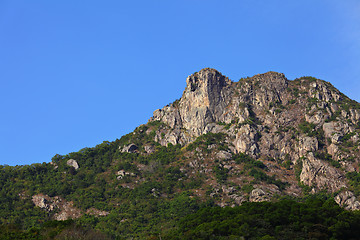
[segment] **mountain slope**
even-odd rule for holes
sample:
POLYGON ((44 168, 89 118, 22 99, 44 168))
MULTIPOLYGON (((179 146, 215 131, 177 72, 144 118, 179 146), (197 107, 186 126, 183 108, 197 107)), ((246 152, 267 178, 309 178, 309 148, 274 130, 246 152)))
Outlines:
MULTIPOLYGON (((0 218, 2 224, 22 224, 25 229, 35 226, 43 226, 43 221, 77 219, 77 224, 88 226, 118 238, 144 238, 150 233, 156 234, 162 229, 170 234, 180 219, 205 207, 242 205, 246 202, 274 201, 284 198, 307 198, 311 194, 326 196, 347 209, 354 210, 360 209, 360 185, 359 162, 360 104, 348 98, 327 82, 311 77, 304 77, 290 81, 282 73, 270 72, 232 82, 216 70, 207 68, 188 76, 182 97, 171 104, 155 111, 148 123, 140 126, 132 132, 113 142, 105 142, 93 148, 85 148, 77 152, 54 156, 50 164, 37 164, 16 167, 0 166, 1 201, 0 218)), ((57 224, 54 231, 62 232, 57 224)))
MULTIPOLYGON (((285 193, 292 195, 301 195, 296 178, 313 192, 324 190, 333 193, 349 188, 352 184, 348 182, 345 176, 347 172, 357 171, 360 158, 359 149, 360 105, 356 102, 349 99, 327 82, 310 77, 305 77, 291 81, 287 80, 283 74, 272 72, 257 75, 251 78, 242 79, 238 82, 232 82, 214 69, 204 69, 187 78, 187 85, 181 99, 168 106, 156 111, 150 121, 161 121, 168 125, 169 129, 159 130, 156 134, 155 140, 165 146, 169 143, 186 145, 204 133, 225 133, 225 140, 229 145, 227 151, 233 154, 244 153, 265 164, 268 173, 289 184, 285 193)), ((343 192, 335 199, 341 204, 353 197, 351 192, 343 192)), ((348 202, 348 209, 359 209, 359 202, 348 202)), ((277 193, 276 189, 268 193, 273 194, 277 193)), ((230 164, 237 164, 230 158, 230 164)), ((235 170, 237 166, 228 166, 235 170)))

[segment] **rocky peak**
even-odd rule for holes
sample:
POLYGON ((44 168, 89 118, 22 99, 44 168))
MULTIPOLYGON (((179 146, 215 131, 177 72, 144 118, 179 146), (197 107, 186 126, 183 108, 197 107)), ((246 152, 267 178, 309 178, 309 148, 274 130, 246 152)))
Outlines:
POLYGON ((277 93, 279 93, 283 91, 287 88, 289 82, 283 73, 280 73, 271 71, 266 73, 256 75, 253 77, 254 81, 258 81, 260 86, 269 90, 271 90, 277 93))
MULTIPOLYGON (((201 135, 210 131, 217 131, 218 127, 215 123, 222 122, 229 123, 236 119, 243 121, 247 119, 251 114, 251 110, 239 108, 239 104, 244 104, 253 103, 260 107, 266 106, 271 102, 281 102, 281 93, 287 89, 288 81, 283 73, 269 72, 262 74, 258 74, 253 77, 237 83, 232 82, 229 78, 223 75, 215 69, 205 68, 189 76, 186 80, 187 85, 180 100, 176 101, 171 105, 155 111, 153 116, 149 121, 162 121, 174 129, 182 129, 187 131, 185 139, 179 131, 171 136, 171 143, 186 143, 201 135), (234 97, 239 92, 240 96, 234 97)), ((164 144, 169 141, 163 141, 164 144)))
POLYGON ((186 81, 187 85, 179 104, 179 113, 181 117, 182 127, 187 129, 196 136, 202 135, 206 125, 215 121, 219 121, 224 109, 228 105, 230 98, 230 94, 231 92, 229 87, 232 82, 228 78, 224 76, 215 69, 206 68, 189 76, 186 81))
POLYGON ((222 89, 223 88, 228 85, 231 84, 231 80, 221 74, 221 73, 214 69, 209 68, 205 68, 189 76, 186 80, 187 85, 184 92, 184 96, 194 93, 200 95, 205 94, 209 97, 209 101, 212 100, 216 100, 221 96, 218 96, 222 89))
POLYGON ((264 84, 270 86, 285 86, 286 88, 288 80, 283 73, 282 73, 271 71, 264 73, 255 75, 252 77, 256 80, 260 81, 264 84))
POLYGON ((286 90, 288 86, 288 82, 289 82, 283 73, 273 72, 271 71, 266 73, 256 75, 251 78, 252 90, 254 93, 253 99, 253 103, 262 107, 272 102, 282 102, 282 93, 286 90))
POLYGON ((269 72, 241 79, 237 82, 233 82, 214 69, 206 68, 189 76, 186 81, 187 85, 180 100, 176 101, 172 104, 156 111, 150 121, 159 121, 165 124, 167 128, 159 128, 156 132, 155 140, 165 147, 168 143, 185 145, 192 142, 198 137, 207 133, 221 133, 227 136, 228 151, 234 154, 243 153, 261 161, 271 160, 288 164, 288 169, 274 168, 270 170, 282 176, 284 171, 298 167, 297 177, 302 184, 309 186, 315 191, 326 189, 332 193, 348 186, 344 171, 340 167, 354 172, 354 163, 360 162, 359 148, 360 142, 360 123, 360 106, 343 95, 329 83, 312 77, 303 77, 290 81, 281 73, 269 72))

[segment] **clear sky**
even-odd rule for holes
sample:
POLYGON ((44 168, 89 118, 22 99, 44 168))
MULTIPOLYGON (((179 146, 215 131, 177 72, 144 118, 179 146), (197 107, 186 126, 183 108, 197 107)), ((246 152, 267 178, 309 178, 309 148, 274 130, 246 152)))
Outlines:
POLYGON ((330 82, 341 91, 353 99, 360 102, 360 0, 304 0, 298 1, 278 0, 164 0, 122 1, 118 0, 96 1, 0 0, 0 164, 16 165, 47 162, 56 154, 65 154, 96 145, 106 140, 112 141, 131 131, 151 117, 153 111, 181 97, 187 76, 205 67, 215 68, 234 81, 240 78, 270 71, 283 72, 289 80, 304 76, 313 76, 330 82))

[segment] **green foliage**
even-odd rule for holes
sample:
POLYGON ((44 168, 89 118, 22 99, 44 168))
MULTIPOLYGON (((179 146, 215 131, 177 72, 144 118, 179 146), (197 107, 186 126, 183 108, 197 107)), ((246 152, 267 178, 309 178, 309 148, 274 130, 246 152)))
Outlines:
POLYGON ((311 83, 312 82, 316 82, 317 80, 318 79, 311 76, 304 76, 302 77, 301 78, 301 79, 309 81, 311 83))
POLYGON ((299 182, 300 182, 300 176, 303 166, 303 157, 297 160, 294 168, 295 174, 296 177, 299 182))
POLYGON ((262 171, 267 170, 267 169, 266 165, 262 162, 258 160, 254 160, 253 158, 248 155, 243 153, 239 153, 239 154, 234 155, 233 160, 238 164, 244 163, 244 170, 249 170, 248 175, 254 177, 255 182, 265 182, 269 184, 273 184, 277 185, 280 189, 285 189, 286 185, 288 184, 276 179, 275 176, 269 176, 264 172, 262 171))
POLYGON ((304 121, 300 123, 298 127, 299 127, 300 131, 310 137, 316 137, 318 141, 320 150, 325 144, 325 139, 324 132, 322 128, 317 128, 316 130, 316 126, 315 124, 304 121))
POLYGON ((242 191, 249 194, 254 188, 253 185, 249 184, 246 184, 242 186, 241 189, 242 191))
POLYGON ((297 98, 299 97, 299 89, 297 88, 293 88, 293 91, 292 92, 294 97, 297 98))
MULTIPOLYGON (((46 163, 12 167, 0 165, 0 239, 75 239, 108 239, 145 239, 149 238, 176 239, 238 239, 242 237, 249 239, 283 239, 288 237, 305 239, 318 236, 321 232, 333 238, 351 237, 346 224, 356 229, 357 225, 353 222, 358 218, 336 209, 329 201, 308 200, 317 207, 309 209, 308 202, 300 203, 287 202, 277 205, 277 203, 245 204, 248 208, 220 209, 214 206, 213 199, 203 203, 194 193, 202 192, 207 179, 203 173, 191 173, 181 166, 193 152, 184 152, 187 150, 194 151, 198 148, 206 152, 211 152, 208 146, 213 145, 219 150, 228 150, 225 133, 209 133, 199 137, 196 141, 182 149, 180 145, 162 146, 154 141, 155 132, 170 128, 158 120, 139 127, 133 132, 113 142, 104 142, 92 148, 84 148, 79 151, 63 155, 56 154, 52 159, 53 164, 46 163), (31 196, 40 193, 46 194, 51 197, 60 196, 72 202, 85 213, 90 207, 110 212, 108 216, 98 217, 85 214, 77 220, 60 222, 51 221, 54 213, 35 207, 31 200, 31 196), (322 226, 316 225, 311 217, 318 214, 316 208, 332 211, 334 217, 323 224, 321 220, 326 214, 316 217, 322 226), (118 148, 131 143, 138 145, 138 153, 122 153, 118 148), (120 169, 135 174, 118 180, 116 174, 120 169), (74 159, 79 163, 80 169, 76 170, 65 163, 70 159, 74 159), (145 154, 144 145, 151 145, 155 150, 150 154, 145 154), (337 211, 341 212, 343 219, 336 220, 337 211), (210 216, 202 216, 207 211, 210 216), (188 225, 187 220, 195 225, 188 225), (192 217, 201 218, 195 221, 192 217)), ((233 159, 253 181, 242 186, 241 191, 249 194, 254 188, 252 184, 259 182, 277 185, 282 191, 288 185, 270 174, 263 161, 256 160, 245 154, 233 155, 233 159)), ((218 183, 223 184, 228 180, 229 171, 220 164, 212 168, 218 183)), ((321 129, 316 130, 315 126, 305 122, 299 129, 308 135, 317 137, 321 143, 323 134, 321 129)), ((358 173, 352 173, 347 176, 354 192, 359 196, 360 190, 358 173)), ((244 124, 261 125, 250 105, 243 106, 249 108, 250 116, 244 124)), ((320 152, 317 157, 332 163, 330 156, 320 152)), ((225 128, 229 128, 238 121, 235 120, 229 124, 221 123, 225 128)), ((299 176, 301 169, 300 164, 293 167, 299 176)), ((289 169, 292 161, 288 160, 282 165, 289 169)), ((279 102, 274 102, 277 109, 285 109, 279 102)), ((343 141, 350 142, 351 134, 344 136, 343 141)), ((290 131, 289 127, 280 131, 290 131)))
POLYGON ((246 239, 356 239, 360 233, 360 214, 357 212, 352 212, 346 211, 338 206, 333 200, 316 197, 309 197, 301 202, 297 202, 293 200, 283 200, 273 203, 269 202, 253 203, 248 202, 239 207, 229 208, 212 207, 202 208, 200 210, 181 219, 177 226, 177 230, 167 234, 163 239, 241 239, 242 236, 246 239))
POLYGON ((340 168, 341 166, 339 162, 334 160, 333 160, 331 155, 325 152, 321 152, 317 151, 319 152, 315 152, 315 157, 319 159, 327 161, 333 166, 337 168, 340 168))
POLYGON ((309 98, 307 99, 308 103, 312 105, 317 103, 319 100, 316 98, 309 98))
POLYGON ((219 150, 228 150, 228 147, 225 141, 226 134, 222 133, 213 133, 209 132, 209 133, 199 136, 195 141, 187 146, 187 150, 192 151, 196 149, 196 147, 199 147, 206 151, 209 150, 206 148, 210 145, 215 144, 217 145, 219 150))
POLYGON ((301 131, 311 137, 315 135, 315 130, 316 126, 315 124, 304 121, 305 122, 300 123, 299 126, 298 126, 301 131))
POLYGON ((338 118, 341 114, 341 111, 339 110, 335 112, 335 114, 334 112, 330 118, 325 120, 325 122, 337 121, 335 120, 337 120, 337 116, 338 118))
POLYGON ((219 122, 216 124, 224 126, 224 128, 228 130, 228 128, 229 130, 231 126, 237 122, 236 120, 232 120, 231 122, 226 124, 225 122, 219 122))
POLYGON ((233 157, 234 161, 238 164, 243 163, 251 163, 255 161, 253 158, 248 155, 244 153, 239 153, 233 156, 235 157, 233 157))
POLYGON ((349 183, 351 187, 351 188, 354 192, 355 195, 359 195, 360 193, 360 173, 359 173, 355 171, 354 172, 350 172, 346 173, 346 176, 348 180, 349 178, 349 183))
POLYGON ((289 101, 289 104, 293 104, 297 102, 295 101, 297 100, 293 99, 289 101))
POLYGON ((39 240, 52 239, 66 239, 70 240, 93 239, 105 240, 110 238, 105 234, 88 228, 86 229, 81 226, 76 224, 73 220, 67 220, 65 221, 48 221, 43 224, 40 228, 31 228, 28 230, 24 230, 20 228, 16 225, 0 225, 0 239, 35 239, 39 240))
POLYGON ((254 160, 253 158, 248 155, 243 153, 239 153, 239 154, 234 155, 233 160, 238 164, 245 163, 244 168, 246 170, 250 169, 255 168, 266 170, 267 168, 264 164, 264 163, 258 160, 254 160))
POLYGON ((344 111, 349 112, 351 108, 352 109, 360 109, 360 105, 357 101, 350 99, 346 97, 341 103, 340 105, 341 109, 346 110, 344 111))
POLYGON ((276 113, 278 114, 282 112, 282 110, 278 108, 276 108, 275 110, 275 114, 276 113))
POLYGON ((250 176, 254 177, 255 181, 258 182, 264 182, 269 184, 273 184, 279 187, 280 190, 284 190, 288 184, 283 182, 280 180, 276 179, 275 175, 271 176, 267 175, 267 174, 260 170, 255 168, 252 168, 249 173, 250 176))
POLYGON ((218 183, 222 183, 226 181, 227 179, 229 170, 223 167, 224 166, 217 165, 215 167, 214 165, 213 171, 215 172, 216 178, 218 183))
POLYGON ((286 168, 288 171, 291 167, 291 165, 292 163, 290 159, 285 160, 282 164, 282 166, 286 168))
POLYGON ((347 147, 353 147, 355 146, 354 142, 350 141, 351 138, 355 135, 356 135, 356 132, 350 132, 346 134, 342 137, 341 141, 342 141, 344 146, 347 147))

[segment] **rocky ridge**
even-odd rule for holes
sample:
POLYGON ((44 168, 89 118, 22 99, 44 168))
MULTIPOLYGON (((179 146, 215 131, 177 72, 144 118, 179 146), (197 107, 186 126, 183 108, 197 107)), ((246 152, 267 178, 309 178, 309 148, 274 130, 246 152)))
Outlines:
MULTIPOLYGON (((357 199, 351 191, 345 190, 349 188, 348 180, 345 176, 347 172, 357 171, 360 158, 359 150, 360 106, 357 102, 351 100, 336 89, 328 82, 310 77, 304 77, 290 81, 282 73, 272 72, 260 74, 233 82, 215 69, 206 68, 189 76, 186 80, 187 85, 181 98, 173 103, 161 109, 156 110, 149 122, 160 122, 166 124, 161 128, 157 129, 154 140, 164 146, 180 144, 186 146, 203 134, 212 133, 216 134, 221 133, 225 134, 228 146, 227 153, 232 154, 244 153, 266 164, 268 169, 267 174, 272 174, 282 181, 290 183, 285 192, 291 195, 299 195, 303 191, 299 186, 306 186, 313 192, 325 191, 335 194, 338 203, 346 206, 350 209, 360 209, 357 199)), ((250 195, 250 199, 260 199, 259 196, 267 196, 263 199, 269 199, 280 190, 265 189, 265 185, 259 187, 254 193, 250 195), (257 197, 251 196, 257 193, 257 197)), ((205 162, 200 157, 197 162, 205 162)))

